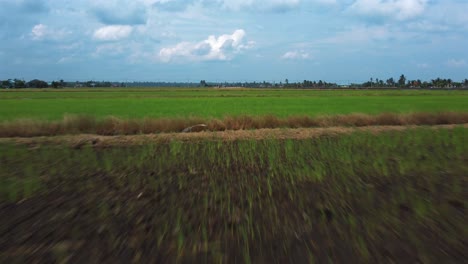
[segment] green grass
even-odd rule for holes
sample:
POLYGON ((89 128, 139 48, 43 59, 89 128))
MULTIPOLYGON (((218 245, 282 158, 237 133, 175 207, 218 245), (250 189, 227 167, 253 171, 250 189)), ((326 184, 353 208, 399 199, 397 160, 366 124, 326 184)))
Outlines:
MULTIPOLYGON (((452 129, 421 128, 397 132, 367 133, 363 132, 304 140, 278 140, 210 141, 194 143, 175 141, 138 147, 119 147, 100 149, 87 146, 77 149, 64 146, 44 146, 31 149, 20 145, 0 145, 0 214, 9 216, 0 220, 2 257, 8 260, 9 253, 41 243, 49 245, 84 242, 82 246, 68 251, 73 261, 76 256, 97 261, 130 260, 138 258, 144 262, 222 262, 283 263, 307 260, 340 262, 373 263, 427 260, 458 262, 466 250, 466 195, 468 168, 468 129, 460 127, 452 129), (30 233, 39 226, 46 230, 30 233)), ((22 255, 40 260, 49 256, 46 248, 22 255)))
POLYGON ((191 97, 189 98, 198 97, 309 97, 332 96, 410 96, 435 95, 440 96, 468 95, 468 91, 458 90, 447 91, 435 90, 316 90, 294 89, 223 89, 201 88, 198 89, 186 88, 90 88, 81 88, 77 89, 26 89, 0 90, 0 99, 51 99, 74 98, 160 98, 174 97, 176 98, 191 97))
POLYGON ((312 116, 357 113, 376 114, 384 112, 406 113, 413 112, 432 112, 453 111, 464 112, 468 111, 467 92, 463 91, 359 91, 349 90, 345 91, 273 90, 210 90, 168 89, 102 90, 94 91, 90 90, 64 91, 0 91, 0 121, 13 120, 21 118, 28 118, 52 120, 62 119, 65 114, 90 115, 99 117, 112 116, 131 119, 148 117, 157 118, 186 117, 221 118, 225 116, 250 115, 274 115, 280 117, 286 117, 296 115, 307 115, 312 116))

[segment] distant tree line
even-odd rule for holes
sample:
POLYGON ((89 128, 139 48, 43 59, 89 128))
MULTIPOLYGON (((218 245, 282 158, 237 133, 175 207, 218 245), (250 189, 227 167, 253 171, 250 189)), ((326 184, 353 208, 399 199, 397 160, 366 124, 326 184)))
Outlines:
POLYGON ((24 88, 64 88, 87 87, 126 87, 126 83, 120 83, 104 81, 96 81, 74 82, 66 82, 63 80, 48 82, 42 80, 34 79, 27 82, 23 80, 17 79, 10 79, 6 80, 0 80, 1 84, 0 88, 8 89, 9 88, 19 89, 24 88))
POLYGON ((430 81, 412 80, 408 80, 404 74, 402 74, 397 81, 392 77, 386 80, 370 78, 370 80, 366 82, 341 85, 320 80, 316 81, 305 80, 301 82, 291 82, 287 79, 279 82, 269 82, 265 81, 261 82, 209 82, 202 79, 198 85, 191 83, 177 83, 177 85, 166 85, 170 83, 146 83, 146 86, 170 86, 191 87, 195 86, 202 87, 216 87, 220 88, 225 87, 265 88, 302 89, 322 89, 345 88, 376 88, 374 89, 383 88, 390 89, 388 88, 408 89, 417 88, 428 89, 432 88, 445 89, 453 88, 462 89, 468 89, 468 79, 458 82, 453 81, 450 79, 444 79, 438 78, 430 81))
POLYGON ((200 87, 199 83, 193 82, 127 82, 124 84, 128 87, 200 87))
POLYGON ((305 80, 302 82, 290 82, 286 78, 285 81, 275 82, 266 82, 268 81, 258 82, 255 81, 251 82, 221 82, 223 83, 215 82, 208 82, 204 80, 200 81, 199 87, 234 87, 257 88, 315 88, 333 88, 339 86, 335 83, 328 83, 324 81, 311 81, 305 80))
POLYGON ((468 79, 458 82, 448 79, 435 78, 429 81, 414 80, 408 79, 403 73, 397 80, 392 77, 385 80, 377 78, 370 78, 370 80, 362 83, 356 83, 341 85, 320 80, 316 81, 305 80, 301 82, 291 82, 287 79, 279 82, 269 82, 265 81, 261 82, 210 82, 202 79, 199 83, 191 82, 119 82, 99 81, 67 82, 63 80, 48 82, 36 79, 27 82, 23 80, 17 79, 0 80, 1 84, 0 88, 6 89, 11 88, 19 89, 24 88, 57 88, 102 87, 196 87, 213 87, 217 88, 226 87, 264 88, 297 89, 331 89, 335 88, 372 89, 377 89, 381 88, 388 89, 394 88, 401 89, 430 89, 434 88, 441 89, 468 89, 468 79))
POLYGON ((450 79, 444 79, 438 78, 430 81, 410 80, 403 74, 396 80, 392 77, 386 80, 375 78, 370 78, 370 80, 362 83, 355 83, 343 85, 339 85, 335 83, 330 83, 322 80, 316 81, 305 80, 301 82, 291 82, 286 78, 284 82, 274 83, 264 81, 262 82, 251 82, 211 83, 204 80, 200 81, 199 87, 235 87, 258 88, 277 88, 292 89, 296 88, 307 89, 319 89, 348 88, 376 88, 374 89, 383 88, 389 89, 390 88, 407 89, 420 88, 425 89, 436 88, 440 89, 442 88, 447 89, 452 88, 463 89, 468 89, 468 79, 458 82, 453 81, 450 79))
POLYGON ((437 78, 430 81, 413 80, 407 79, 405 75, 402 74, 397 82, 392 78, 385 80, 374 79, 372 78, 368 81, 361 84, 351 84, 350 87, 375 88, 421 88, 425 89, 432 88, 468 88, 468 78, 460 82, 457 82, 450 79, 445 79, 437 78))

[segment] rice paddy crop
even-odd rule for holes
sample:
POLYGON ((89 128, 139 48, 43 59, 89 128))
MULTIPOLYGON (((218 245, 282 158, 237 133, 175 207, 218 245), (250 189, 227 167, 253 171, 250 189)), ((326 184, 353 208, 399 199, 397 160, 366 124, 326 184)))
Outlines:
POLYGON ((468 130, 462 126, 451 129, 435 129, 423 128, 377 133, 363 132, 299 140, 279 139, 185 142, 174 140, 164 143, 149 142, 143 147, 128 146, 97 148, 85 144, 78 147, 44 145, 36 146, 0 144, 0 215, 9 217, 0 217, 0 261, 87 262, 225 262, 229 263, 344 262, 348 263, 419 262, 454 263, 466 258, 466 196, 468 168, 468 130))
POLYGON ((227 116, 261 116, 270 115, 283 118, 294 116, 314 116, 359 113, 375 115, 386 112, 397 113, 428 112, 468 112, 467 91, 356 91, 276 90, 243 90, 201 89, 197 90, 185 89, 132 89, 84 90, 78 89, 60 91, 52 90, 0 91, 0 121, 9 121, 26 118, 38 120, 60 120, 66 115, 83 115, 101 118, 112 116, 123 119, 164 118, 216 118, 221 119, 227 116))

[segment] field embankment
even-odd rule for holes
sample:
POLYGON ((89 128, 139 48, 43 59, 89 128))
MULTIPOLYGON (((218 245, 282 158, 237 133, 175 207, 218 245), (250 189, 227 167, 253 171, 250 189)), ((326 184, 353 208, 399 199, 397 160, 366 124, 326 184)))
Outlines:
POLYGON ((71 134, 121 135, 131 135, 157 133, 182 132, 185 128, 200 124, 206 124, 205 130, 210 131, 243 130, 270 128, 298 128, 331 127, 341 126, 348 127, 381 126, 431 125, 458 124, 468 123, 468 113, 458 112, 444 112, 442 113, 416 113, 406 114, 384 113, 376 115, 355 114, 313 117, 305 116, 294 116, 283 118, 272 116, 242 116, 226 117, 222 119, 190 118, 168 118, 154 119, 150 118, 129 120, 111 117, 101 119, 91 116, 65 116, 61 121, 51 121, 27 119, 0 122, 0 137, 20 137, 51 136, 71 134))
MULTIPOLYGON (((421 129, 422 126, 414 125, 395 125, 391 126, 385 125, 379 126, 347 127, 296 128, 275 128, 244 130, 208 131, 203 131, 196 133, 166 133, 131 135, 104 135, 88 134, 62 135, 50 137, 46 136, 32 137, 14 137, 0 138, 0 144, 11 144, 26 145, 30 147, 51 146, 65 146, 77 148, 90 147, 104 148, 111 147, 139 146, 155 144, 165 144, 175 141, 191 143, 197 143, 211 141, 218 141, 225 142, 243 140, 304 140, 323 137, 336 137, 358 132, 364 132, 374 134, 394 132, 398 133, 404 131, 421 129)), ((468 129, 468 123, 462 124, 439 125, 423 126, 425 129, 441 129, 450 130, 463 127, 468 129)))
POLYGON ((0 218, 0 262, 43 263, 58 262, 87 263, 91 262, 194 263, 324 263, 328 262, 343 263, 459 263, 467 259, 466 209, 468 181, 468 127, 437 128, 384 130, 373 134, 371 130, 302 139, 248 139, 184 142, 178 139, 139 146, 128 145, 105 148, 94 148, 86 144, 79 148, 63 145, 32 146, 0 142, 0 215, 5 216, 0 218))

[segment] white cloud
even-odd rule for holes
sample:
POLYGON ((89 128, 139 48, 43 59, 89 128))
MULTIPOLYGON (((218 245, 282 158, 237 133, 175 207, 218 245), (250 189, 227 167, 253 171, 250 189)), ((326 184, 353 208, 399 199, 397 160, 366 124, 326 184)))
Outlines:
POLYGON ((36 40, 42 39, 46 34, 47 30, 47 26, 46 26, 42 24, 38 24, 34 26, 31 32, 32 38, 36 40))
POLYGON ((47 28, 48 27, 42 24, 36 24, 31 31, 31 35, 33 39, 38 40, 44 38, 45 34, 46 35, 47 28))
POLYGON ((49 27, 43 24, 36 24, 32 29, 30 35, 33 40, 40 40, 47 39, 58 40, 62 39, 68 35, 72 33, 71 32, 63 29, 59 30, 50 29, 49 27))
POLYGON ((161 49, 158 55, 158 59, 164 62, 168 62, 176 58, 181 58, 200 61, 213 60, 230 60, 236 54, 246 49, 252 48, 255 43, 243 41, 246 34, 244 30, 239 29, 230 35, 225 34, 218 37, 212 35, 205 40, 197 43, 189 42, 182 42, 172 47, 165 48, 161 49))
POLYGON ((398 19, 399 20, 404 20, 412 18, 417 16, 423 13, 426 7, 428 0, 357 0, 351 5, 350 9, 355 12, 361 14, 366 15, 377 16, 385 16, 398 19))
POLYGON ((468 1, 448 0, 444 1, 432 1, 428 7, 424 17, 426 21, 424 23, 426 27, 430 30, 435 31, 443 31, 448 32, 459 31, 468 31, 468 17, 466 14, 466 10, 468 10, 468 1))
POLYGON ((109 26, 101 27, 94 32, 94 38, 98 40, 109 41, 119 40, 127 37, 131 34, 133 30, 133 26, 123 25, 113 25, 109 26))
POLYGON ((291 60, 304 60, 309 59, 311 58, 310 54, 304 51, 288 51, 281 57, 282 59, 291 60))
POLYGON ((456 60, 458 59, 451 59, 446 62, 446 65, 450 67, 454 67, 457 68, 462 67, 467 65, 466 61, 462 59, 456 60))

